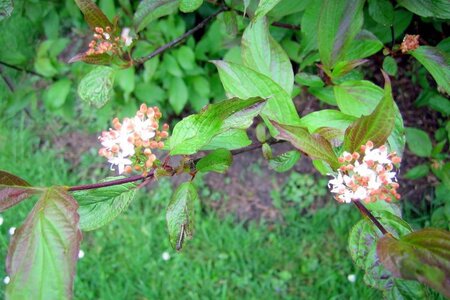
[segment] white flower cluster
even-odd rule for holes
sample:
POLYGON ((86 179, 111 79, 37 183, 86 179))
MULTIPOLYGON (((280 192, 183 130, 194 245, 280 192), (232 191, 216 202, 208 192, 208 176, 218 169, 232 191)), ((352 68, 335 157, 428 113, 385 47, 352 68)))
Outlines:
POLYGON ((109 131, 103 131, 99 139, 103 147, 99 151, 99 155, 106 157, 111 165, 117 165, 119 175, 124 172, 131 173, 132 170, 131 165, 133 165, 135 170, 144 172, 153 166, 156 156, 152 153, 152 149, 160 149, 164 147, 163 139, 167 138, 169 125, 163 124, 163 130, 159 132, 159 120, 162 115, 157 107, 152 108, 142 104, 139 110, 134 118, 125 118, 122 123, 116 117, 112 122, 114 129, 110 128, 109 131))
POLYGON ((400 195, 396 191, 399 185, 396 181, 396 174, 393 170, 394 164, 398 164, 401 160, 395 153, 395 152, 388 154, 386 147, 382 146, 374 149, 371 140, 360 148, 364 155, 361 159, 359 152, 351 154, 345 151, 338 161, 343 165, 338 170, 336 175, 331 174, 334 178, 330 180, 328 185, 331 192, 335 194, 335 199, 340 202, 350 203, 356 200, 361 200, 367 202, 372 202, 378 200, 392 201, 394 199, 400 199, 400 195))

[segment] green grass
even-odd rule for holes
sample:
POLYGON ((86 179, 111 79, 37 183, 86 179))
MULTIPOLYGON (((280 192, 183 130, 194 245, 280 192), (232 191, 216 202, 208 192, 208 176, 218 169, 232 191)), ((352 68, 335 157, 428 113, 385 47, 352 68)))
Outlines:
MULTIPOLYGON (((380 298, 380 292, 365 286, 362 279, 363 275, 352 263, 346 248, 347 237, 350 227, 361 217, 351 206, 339 205, 333 201, 311 214, 303 215, 294 209, 284 215, 284 221, 276 224, 265 224, 261 222, 236 223, 231 217, 220 219, 213 212, 198 208, 196 220, 196 231, 193 239, 186 242, 182 253, 177 253, 170 248, 165 225, 165 209, 172 191, 170 180, 160 180, 147 191, 141 190, 127 212, 108 225, 98 230, 85 233, 81 247, 85 253, 85 257, 79 260, 75 285, 75 299, 299 299, 365 299, 380 298), (357 274, 357 281, 351 284, 347 279, 348 274, 357 274), (163 252, 169 252, 171 257, 167 262, 162 259, 163 252)), ((4 127, 0 132, 0 168, 18 175, 36 185, 63 184, 67 185, 91 181, 83 170, 88 162, 94 160, 92 153, 85 153, 83 159, 86 163, 70 171, 71 166, 61 158, 61 148, 57 152, 51 145, 40 140, 22 121, 15 127, 4 127)), ((3 213, 4 223, 0 228, 0 260, 4 261, 9 241, 8 229, 13 226, 19 227, 34 201, 28 201, 3 213)), ((0 268, 1 279, 5 276, 4 270, 0 268)), ((203 203, 210 200, 203 198, 203 203)))

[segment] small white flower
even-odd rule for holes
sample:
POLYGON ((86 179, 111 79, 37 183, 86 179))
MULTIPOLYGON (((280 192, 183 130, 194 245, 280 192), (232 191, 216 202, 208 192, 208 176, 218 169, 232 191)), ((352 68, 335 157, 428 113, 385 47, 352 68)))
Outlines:
POLYGON ((4 220, 2 216, 0 214, 0 226, 3 224, 4 220))
POLYGON ((3 279, 4 284, 6 285, 10 283, 10 278, 11 277, 7 276, 3 279))
POLYGON ((130 159, 124 158, 123 154, 119 152, 117 157, 112 157, 107 161, 113 165, 117 165, 118 167, 118 173, 121 174, 124 172, 125 165, 131 165, 132 163, 130 159))
POLYGON ((80 249, 78 254, 78 258, 81 259, 85 256, 85 255, 84 251, 80 249))
POLYGON ((162 253, 162 258, 164 261, 168 261, 170 259, 170 255, 169 252, 166 251, 162 253))
POLYGON ((104 31, 103 35, 106 40, 109 40, 110 38, 110 34, 105 32, 104 31))
POLYGON ((16 227, 13 227, 9 228, 9 233, 11 236, 14 235, 15 231, 16 231, 16 227))
POLYGON ((348 281, 352 283, 354 283, 356 280, 356 275, 354 274, 349 274, 347 277, 348 281))
POLYGON ((126 27, 122 29, 121 36, 124 41, 125 45, 127 46, 131 45, 131 44, 133 40, 130 36, 130 34, 129 36, 130 30, 131 29, 126 27))

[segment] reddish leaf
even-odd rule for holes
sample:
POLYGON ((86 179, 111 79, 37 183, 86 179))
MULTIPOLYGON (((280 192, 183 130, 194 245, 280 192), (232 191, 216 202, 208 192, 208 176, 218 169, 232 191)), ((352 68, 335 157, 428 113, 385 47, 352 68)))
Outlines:
POLYGON ((384 96, 373 112, 370 115, 364 116, 358 119, 348 127, 345 133, 344 144, 344 149, 349 152, 359 151, 361 145, 365 144, 369 140, 373 142, 375 147, 378 147, 385 144, 394 127, 395 121, 395 108, 392 93, 390 80, 387 74, 383 72, 385 80, 384 96))
POLYGON ((286 140, 290 142, 293 146, 305 153, 313 159, 320 159, 326 161, 333 168, 339 168, 339 163, 336 155, 334 152, 330 142, 323 137, 317 134, 310 134, 306 128, 297 126, 283 125, 273 121, 271 122, 280 133, 276 136, 277 139, 286 140))
POLYGON ((75 268, 82 236, 78 226, 79 217, 77 211, 78 205, 76 201, 61 188, 54 187, 47 189, 28 216, 25 222, 14 234, 9 248, 6 264, 7 272, 11 279, 6 290, 6 298, 13 299, 72 299, 75 268))
POLYGON ((380 239, 377 244, 377 254, 385 267, 392 272, 394 276, 406 279, 410 279, 417 280, 439 291, 450 298, 450 232, 445 230, 428 228, 411 233, 400 238, 396 239, 389 234, 380 239))
POLYGON ((69 63, 73 63, 78 61, 82 61, 89 64, 102 65, 108 65, 110 64, 112 60, 112 56, 109 56, 111 55, 105 53, 99 54, 88 55, 85 53, 80 53, 71 58, 68 62, 69 63))
POLYGON ((19 203, 30 196, 37 193, 41 191, 41 189, 32 187, 29 183, 22 179, 14 175, 4 171, 0 171, 0 212, 5 210, 19 203))
POLYGON ((108 26, 113 29, 113 25, 106 16, 94 2, 90 0, 74 0, 82 12, 84 16, 86 21, 93 31, 96 27, 100 27, 105 29, 108 26))

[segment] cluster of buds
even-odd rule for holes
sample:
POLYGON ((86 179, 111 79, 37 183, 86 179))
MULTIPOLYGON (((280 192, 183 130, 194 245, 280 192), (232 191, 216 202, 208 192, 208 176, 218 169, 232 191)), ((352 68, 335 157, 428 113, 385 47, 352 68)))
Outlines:
POLYGON ((112 167, 116 164, 119 174, 126 173, 130 173, 134 170, 141 172, 145 175, 152 167, 157 159, 153 151, 156 149, 161 149, 165 146, 163 140, 168 137, 169 124, 164 124, 159 131, 159 120, 162 116, 158 107, 149 107, 145 104, 142 104, 136 114, 134 118, 125 118, 121 123, 118 118, 114 118, 112 122, 113 127, 107 131, 103 131, 99 139, 103 147, 99 151, 99 155, 107 158, 112 167))
POLYGON ((107 26, 105 28, 99 27, 95 27, 95 32, 93 36, 93 40, 89 44, 89 48, 86 52, 87 55, 93 55, 107 53, 111 53, 118 54, 119 49, 125 46, 129 46, 132 42, 132 38, 129 36, 130 28, 124 28, 120 37, 113 34, 111 27, 107 26))
POLYGON ((379 200, 384 200, 389 202, 395 199, 400 199, 400 195, 397 192, 398 184, 396 181, 396 174, 393 170, 395 165, 400 164, 401 158, 397 156, 395 152, 388 153, 387 148, 383 146, 374 149, 373 143, 369 140, 365 145, 361 146, 361 152, 363 156, 356 152, 352 154, 345 151, 339 159, 341 166, 337 171, 337 175, 332 175, 334 178, 330 180, 328 185, 336 200, 340 202, 350 203, 357 200, 368 202, 373 202, 379 200))

